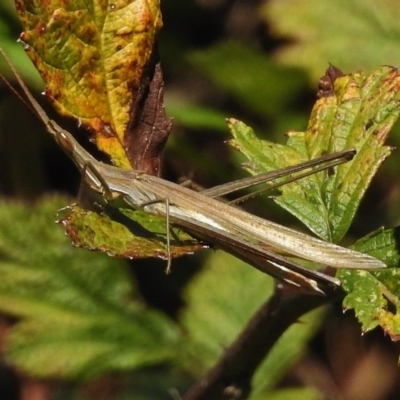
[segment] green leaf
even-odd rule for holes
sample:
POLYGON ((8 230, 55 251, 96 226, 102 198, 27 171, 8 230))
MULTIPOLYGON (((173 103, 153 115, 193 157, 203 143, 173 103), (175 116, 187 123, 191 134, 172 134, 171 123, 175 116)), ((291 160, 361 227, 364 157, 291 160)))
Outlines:
POLYGON ((170 256, 174 258, 193 253, 198 250, 208 247, 179 229, 174 229, 172 235, 171 228, 167 226, 165 218, 155 216, 140 210, 130 210, 125 208, 117 209, 108 208, 108 214, 84 210, 76 205, 62 209, 64 213, 66 210, 69 214, 58 221, 64 226, 66 233, 75 246, 105 252, 109 255, 127 258, 142 258, 155 257, 168 260, 167 241, 167 233, 170 232, 170 256))
POLYGON ((338 78, 334 83, 334 91, 331 95, 318 99, 313 109, 306 132, 289 132, 287 146, 257 139, 253 131, 242 123, 233 119, 229 119, 229 126, 234 137, 231 142, 232 146, 241 151, 251 161, 245 168, 254 174, 274 170, 315 158, 324 154, 351 148, 355 148, 357 153, 353 160, 335 168, 335 174, 319 173, 284 186, 280 189, 283 195, 276 197, 276 202, 298 218, 312 231, 325 240, 337 242, 346 234, 363 196, 372 178, 381 164, 390 153, 390 148, 383 144, 392 126, 399 116, 399 103, 395 98, 400 86, 400 78, 396 69, 387 66, 378 68, 368 75, 360 72, 338 78))
POLYGON ((33 2, 25 0, 16 0, 16 7, 25 30, 21 35, 21 40, 25 43, 26 51, 47 84, 46 93, 60 114, 72 117, 89 130, 95 132, 97 146, 110 155, 116 165, 129 168, 130 164, 124 150, 124 137, 131 118, 131 109, 137 98, 142 81, 143 75, 152 54, 156 36, 162 25, 159 0, 125 0, 113 2, 98 0, 91 2, 68 0, 52 0, 44 2, 33 2))
POLYGON ((137 300, 128 271, 119 261, 102 255, 73 248, 64 235, 61 229, 54 224, 54 209, 65 203, 66 199, 52 198, 38 203, 34 208, 11 202, 1 202, 0 210, 0 311, 19 318, 10 330, 5 351, 7 359, 19 368, 34 376, 81 379, 89 378, 108 371, 133 369, 170 360, 174 355, 178 340, 178 333, 174 325, 164 315, 148 310, 137 300))
POLYGON ((398 267, 400 259, 400 254, 398 248, 399 227, 394 230, 379 230, 358 241, 352 248, 370 254, 386 263, 388 268, 375 272, 344 270, 339 271, 337 275, 341 281, 343 288, 347 293, 343 303, 344 309, 353 309, 365 332, 380 326, 393 340, 397 340, 400 334, 400 321, 399 317, 400 305, 400 270, 398 267))
MULTIPOLYGON (((207 268, 192 281, 186 291, 187 309, 182 316, 182 321, 188 336, 182 356, 183 361, 192 373, 198 375, 203 373, 223 355, 224 349, 231 344, 253 313, 267 300, 274 290, 274 283, 273 279, 250 268, 242 262, 222 252, 218 252, 208 259, 207 268)), ((301 318, 301 323, 293 324, 287 332, 281 337, 257 372, 254 385, 257 396, 270 391, 282 376, 299 358, 303 353, 308 341, 318 328, 321 317, 321 311, 316 311, 308 314, 301 318)))
POLYGON ((269 30, 276 36, 288 38, 288 44, 279 50, 276 57, 285 64, 298 67, 303 66, 312 72, 312 79, 316 80, 320 75, 320 71, 330 62, 346 71, 353 71, 359 69, 370 69, 380 64, 399 65, 400 61, 398 46, 400 35, 400 30, 398 22, 400 18, 400 11, 397 2, 391 1, 378 2, 374 0, 307 0, 303 1, 289 0, 272 0, 265 3, 262 12, 267 22, 269 30))

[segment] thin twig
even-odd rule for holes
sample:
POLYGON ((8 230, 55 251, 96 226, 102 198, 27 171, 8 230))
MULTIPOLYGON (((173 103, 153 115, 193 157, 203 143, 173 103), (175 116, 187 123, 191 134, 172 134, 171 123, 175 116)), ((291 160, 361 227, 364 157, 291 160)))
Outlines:
POLYGON ((253 375, 260 364, 284 332, 304 314, 320 306, 331 302, 343 296, 343 292, 339 290, 333 290, 324 297, 289 293, 287 287, 283 288, 280 284, 273 296, 264 303, 251 319, 232 345, 226 349, 218 362, 211 368, 205 374, 201 379, 196 382, 182 398, 182 400, 220 400, 224 399, 239 400, 247 399, 251 391, 251 383, 253 375))

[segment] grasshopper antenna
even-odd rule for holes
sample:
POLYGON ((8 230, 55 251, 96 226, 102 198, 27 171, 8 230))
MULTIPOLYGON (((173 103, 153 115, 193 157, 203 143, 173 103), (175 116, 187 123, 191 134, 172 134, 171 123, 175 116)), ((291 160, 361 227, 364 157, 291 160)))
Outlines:
POLYGON ((54 127, 50 119, 42 108, 33 96, 21 77, 20 75, 3 49, 0 46, 0 53, 3 58, 12 72, 22 90, 23 90, 26 99, 22 97, 20 93, 16 90, 4 76, 5 75, 0 74, 0 78, 5 84, 12 92, 25 106, 34 116, 37 119, 45 126, 46 130, 54 136, 56 136, 54 133, 54 127))
MULTIPOLYGON (((38 117, 34 108, 22 96, 11 84, 5 77, 4 75, 0 73, 0 78, 8 88, 24 105, 37 119, 38 117)), ((0 46, 0 53, 1 55, 12 72, 13 76, 14 76, 26 95, 29 90, 25 84, 12 63, 2 48, 0 46)))

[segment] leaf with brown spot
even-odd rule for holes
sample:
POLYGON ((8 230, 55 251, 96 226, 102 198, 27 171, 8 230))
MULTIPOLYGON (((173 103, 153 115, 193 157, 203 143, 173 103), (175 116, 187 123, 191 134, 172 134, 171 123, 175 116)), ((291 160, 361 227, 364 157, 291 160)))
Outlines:
POLYGON ((400 111, 397 95, 400 89, 400 76, 396 68, 389 66, 376 67, 371 73, 357 72, 339 77, 337 71, 330 71, 329 95, 320 97, 313 107, 307 129, 303 132, 289 131, 287 144, 283 145, 257 139, 251 129, 240 122, 233 119, 228 120, 234 139, 229 143, 246 155, 251 164, 246 168, 253 174, 275 170, 315 158, 324 154, 355 148, 357 153, 353 160, 336 168, 334 174, 319 173, 281 187, 282 195, 276 197, 275 201, 303 222, 312 231, 323 239, 335 242, 341 240, 347 231, 369 184, 381 164, 391 154, 391 148, 384 143, 393 125, 398 119, 400 111))
POLYGON ((132 113, 132 106, 136 101, 153 56, 156 36, 162 25, 159 0, 119 0, 112 3, 102 0, 94 0, 88 3, 70 0, 51 0, 44 2, 33 2, 26 0, 16 0, 17 9, 25 30, 21 35, 21 39, 26 45, 26 51, 47 84, 46 93, 60 114, 77 119, 78 124, 92 132, 98 148, 108 154, 117 166, 129 168, 131 164, 128 156, 125 151, 125 137, 128 124, 133 125, 131 118, 137 116, 136 112, 132 113))
MULTIPOLYGON (((67 208, 69 214, 63 217, 58 222, 63 225, 67 234, 75 246, 93 250, 100 250, 112 256, 128 258, 140 258, 155 257, 164 259, 168 258, 166 241, 168 228, 164 219, 139 210, 134 211, 126 209, 108 209, 108 214, 101 214, 91 211, 87 211, 76 205, 67 208)), ((194 239, 183 231, 175 229, 171 237, 171 256, 174 258, 193 253, 208 246, 194 239)))

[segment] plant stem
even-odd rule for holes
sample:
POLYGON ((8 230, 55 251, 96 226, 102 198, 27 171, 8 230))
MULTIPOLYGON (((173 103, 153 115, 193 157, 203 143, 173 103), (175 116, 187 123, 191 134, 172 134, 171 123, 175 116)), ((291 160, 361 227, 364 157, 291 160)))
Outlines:
POLYGON ((272 297, 267 300, 253 316, 234 342, 225 351, 219 361, 205 373, 203 377, 195 383, 183 397, 182 400, 216 400, 229 399, 242 400, 247 399, 251 391, 251 381, 256 370, 277 341, 290 325, 297 322, 302 315, 320 306, 331 302, 343 296, 343 292, 339 290, 333 290, 325 296, 314 296, 302 294, 293 294, 293 290, 279 285, 272 297))

